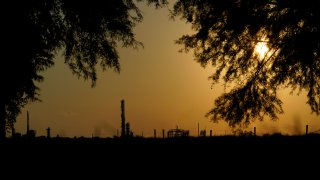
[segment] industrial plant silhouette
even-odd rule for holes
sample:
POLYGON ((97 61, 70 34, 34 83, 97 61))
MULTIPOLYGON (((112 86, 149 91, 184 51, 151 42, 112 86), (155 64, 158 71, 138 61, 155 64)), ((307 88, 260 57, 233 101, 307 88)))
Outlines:
POLYGON ((291 143, 295 145, 303 143, 311 143, 311 145, 320 145, 320 130, 309 132, 309 125, 305 125, 305 134, 301 135, 282 135, 281 133, 269 134, 258 136, 256 127, 253 128, 253 131, 241 131, 243 130, 234 131, 234 135, 213 135, 213 131, 211 129, 209 135, 207 135, 206 129, 199 129, 199 122, 197 125, 197 136, 190 136, 189 130, 179 128, 177 125, 175 128, 166 130, 162 128, 161 135, 158 135, 156 129, 153 130, 153 137, 145 137, 142 135, 135 134, 131 129, 130 122, 126 120, 125 113, 125 100, 121 100, 121 104, 120 108, 121 112, 121 122, 120 126, 122 134, 104 138, 98 136, 86 137, 61 137, 58 133, 56 136, 52 136, 50 127, 46 128, 47 136, 37 136, 36 131, 30 127, 30 122, 29 111, 27 111, 27 120, 26 134, 17 133, 13 125, 11 133, 12 131, 11 137, 7 138, 6 142, 21 142, 28 141, 26 142, 38 141, 47 143, 57 141, 68 143, 77 142, 77 143, 82 142, 92 144, 96 143, 99 144, 129 143, 135 143, 139 142, 165 145, 166 144, 192 144, 205 145, 223 144, 243 142, 250 143, 257 143, 262 146, 265 143, 269 145, 274 143, 277 144, 284 144, 291 143))
MULTIPOLYGON (((146 137, 149 138, 164 138, 162 139, 169 138, 198 138, 196 137, 203 138, 209 137, 213 138, 218 136, 221 137, 224 135, 218 135, 214 136, 212 130, 210 130, 208 135, 206 129, 200 129, 198 122, 197 127, 197 136, 190 136, 190 130, 182 129, 177 126, 175 128, 166 130, 162 128, 162 134, 157 136, 157 131, 155 128, 153 131, 153 137, 146 137)), ((121 131, 121 134, 118 133, 112 137, 116 139, 135 138, 144 138, 143 133, 140 135, 134 133, 131 129, 130 122, 126 120, 125 113, 125 100, 121 100, 121 104, 120 108, 121 112, 121 123, 120 127, 121 131)), ((12 126, 10 139, 25 138, 35 138, 39 137, 44 138, 44 136, 36 136, 36 130, 30 128, 30 124, 29 111, 27 111, 26 125, 27 125, 25 134, 21 134, 15 130, 14 126, 12 126)), ((257 137, 257 128, 253 126, 253 131, 249 131, 238 129, 233 132, 233 135, 229 135, 225 134, 224 136, 250 137, 257 137)), ((315 136, 320 135, 320 129, 310 132, 309 129, 309 125, 305 125, 305 131, 304 136, 315 136)), ((280 133, 276 133, 274 134, 266 134, 262 135, 263 137, 272 136, 289 136, 287 135, 283 135, 280 133)), ((46 138, 53 138, 51 135, 51 129, 49 126, 46 130, 47 133, 46 138)), ((100 138, 98 135, 94 136, 93 133, 91 138, 100 138)), ((56 137, 62 138, 58 133, 56 137)), ((80 137, 83 138, 85 137, 80 137)))
MULTIPOLYGON (((161 170, 165 173, 177 173, 176 169, 181 168, 200 168, 202 172, 202 162, 209 162, 214 164, 208 166, 218 166, 219 169, 230 166, 233 163, 241 163, 241 169, 253 164, 253 168, 259 168, 261 164, 272 163, 281 160, 282 163, 272 166, 280 168, 285 164, 289 164, 293 161, 301 161, 305 162, 315 158, 320 151, 320 135, 316 132, 308 132, 310 127, 306 126, 306 131, 304 135, 294 136, 288 136, 279 134, 275 134, 260 136, 256 135, 256 127, 253 132, 242 132, 234 135, 214 136, 211 130, 209 135, 206 134, 206 130, 201 130, 198 123, 198 132, 197 136, 190 136, 189 130, 183 129, 176 127, 168 130, 162 129, 162 136, 158 135, 155 128, 153 137, 145 137, 136 135, 131 131, 129 122, 125 117, 125 101, 121 99, 121 122, 118 123, 121 130, 121 135, 110 138, 103 138, 95 136, 89 137, 77 137, 71 138, 51 135, 51 128, 47 127, 47 136, 37 136, 36 131, 31 128, 29 113, 27 111, 27 130, 25 134, 13 133, 11 137, 6 139, 0 143, 7 158, 9 163, 14 162, 32 162, 41 167, 41 164, 58 164, 59 168, 54 172, 73 167, 81 168, 89 166, 93 168, 85 172, 96 171, 96 168, 102 168, 96 161, 109 163, 110 167, 107 172, 118 172, 116 168, 129 169, 137 173, 143 170, 156 173, 163 166, 166 168, 161 170), (201 164, 192 164, 191 161, 201 163, 201 164), (140 167, 133 164, 142 164, 140 167), (254 163, 258 157, 259 161, 254 163)), ((58 168, 55 166, 45 170, 58 168)))

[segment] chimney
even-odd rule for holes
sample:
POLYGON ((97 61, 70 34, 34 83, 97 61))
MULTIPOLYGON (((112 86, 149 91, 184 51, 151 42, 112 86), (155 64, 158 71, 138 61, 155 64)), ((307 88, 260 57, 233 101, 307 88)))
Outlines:
POLYGON ((308 125, 306 125, 306 135, 308 135, 308 125))
POLYGON ((124 100, 121 100, 121 137, 125 137, 125 104, 124 100))
POLYGON ((154 129, 154 138, 156 138, 156 129, 154 129))
POLYGON ((210 130, 210 137, 212 137, 212 130, 210 130))
POLYGON ((256 136, 256 127, 254 127, 254 131, 253 135, 256 136))

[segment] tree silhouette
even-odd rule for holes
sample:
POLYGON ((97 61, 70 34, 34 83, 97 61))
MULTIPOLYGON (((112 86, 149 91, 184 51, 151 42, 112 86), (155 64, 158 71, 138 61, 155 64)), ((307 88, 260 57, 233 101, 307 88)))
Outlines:
POLYGON ((180 17, 192 24, 195 34, 183 36, 176 42, 185 46, 182 50, 188 51, 193 49, 196 61, 203 65, 212 64, 215 68, 214 72, 210 78, 216 83, 220 80, 224 82, 226 92, 215 100, 215 105, 207 114, 213 121, 224 120, 232 127, 239 125, 247 125, 256 119, 264 120, 265 115, 276 120, 278 113, 282 113, 282 102, 277 95, 278 89, 282 87, 307 91, 308 102, 312 112, 319 115, 320 109, 320 13, 320 1, 318 0, 308 2, 300 0, 225 0, 179 0, 174 6, 173 17, 180 17), (267 46, 267 52, 261 57, 255 52, 255 48, 262 43, 267 46), (227 87, 232 87, 230 91, 227 87))
MULTIPOLYGON (((2 86, 0 94, 0 138, 5 138, 6 134, 6 128, 14 123, 16 117, 20 112, 21 108, 25 106, 28 102, 38 100, 39 89, 34 83, 43 81, 43 77, 39 73, 54 65, 54 58, 58 50, 63 50, 65 58, 65 62, 70 68, 74 74, 87 80, 92 80, 92 86, 94 86, 96 81, 96 65, 99 63, 103 70, 110 68, 118 72, 120 71, 119 58, 116 48, 117 46, 137 48, 143 44, 136 40, 132 28, 142 20, 142 15, 136 4, 137 1, 129 0, 70 0, 66 1, 62 0, 32 0, 28 1, 18 0, 11 0, 9 1, 3 1, 1 7, 2 38, 3 50, 1 64, 1 79, 2 86)), ((165 0, 144 0, 149 4, 153 4, 157 7, 167 4, 165 0)))

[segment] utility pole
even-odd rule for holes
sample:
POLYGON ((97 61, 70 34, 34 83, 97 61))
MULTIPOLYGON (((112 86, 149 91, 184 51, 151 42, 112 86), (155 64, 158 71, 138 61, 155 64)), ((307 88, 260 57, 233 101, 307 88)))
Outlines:
POLYGON ((51 133, 50 132, 51 130, 49 126, 46 130, 47 130, 47 138, 51 138, 51 133))
POLYGON ((162 134, 164 140, 165 137, 165 131, 166 130, 162 129, 162 134))

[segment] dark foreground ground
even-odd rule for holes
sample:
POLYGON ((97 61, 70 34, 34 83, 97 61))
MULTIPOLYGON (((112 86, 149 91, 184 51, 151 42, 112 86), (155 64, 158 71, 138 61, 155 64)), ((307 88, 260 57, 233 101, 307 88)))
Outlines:
POLYGON ((35 138, 29 139, 25 138, 9 139, 1 143, 1 162, 5 164, 9 170, 15 170, 33 172, 35 176, 40 172, 46 172, 45 174, 59 175, 65 173, 78 175, 87 174, 100 174, 120 176, 127 176, 140 177, 145 175, 148 179, 158 179, 157 176, 168 176, 171 174, 188 176, 188 174, 218 174, 227 171, 226 176, 245 175, 252 171, 257 171, 263 174, 290 174, 308 172, 304 175, 315 175, 318 179, 320 172, 320 135, 315 134, 304 136, 287 136, 275 135, 260 137, 242 137, 228 136, 210 137, 164 138, 130 138, 126 139, 114 138, 35 138), (154 174, 149 177, 148 173, 154 174), (77 169, 74 171, 68 171, 72 169, 77 169))

